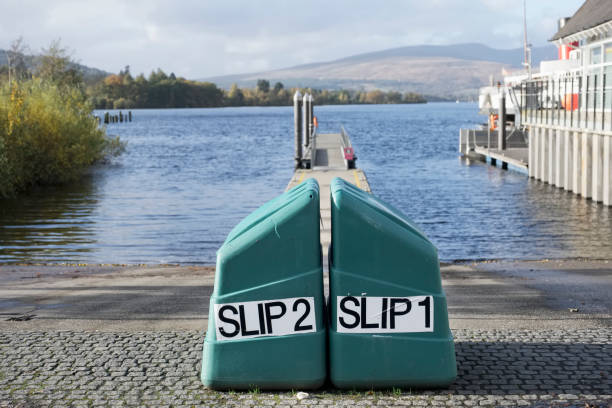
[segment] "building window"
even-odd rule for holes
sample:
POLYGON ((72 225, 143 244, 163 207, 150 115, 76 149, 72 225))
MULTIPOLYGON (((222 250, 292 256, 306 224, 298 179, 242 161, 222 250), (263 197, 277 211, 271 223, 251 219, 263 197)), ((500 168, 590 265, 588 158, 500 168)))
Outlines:
POLYGON ((611 42, 604 44, 604 62, 607 63, 612 62, 612 42, 611 42))
POLYGON ((601 62, 601 48, 600 46, 596 46, 592 48, 591 49, 590 61, 591 65, 600 64, 601 62))

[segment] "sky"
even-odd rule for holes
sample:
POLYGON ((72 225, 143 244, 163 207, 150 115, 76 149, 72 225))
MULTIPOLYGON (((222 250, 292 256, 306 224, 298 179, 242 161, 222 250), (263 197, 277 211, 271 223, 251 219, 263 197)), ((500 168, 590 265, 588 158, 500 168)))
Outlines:
MULTIPOLYGON (((327 61, 357 54, 404 46, 428 44, 443 45, 471 42, 482 43, 495 48, 517 48, 523 45, 523 0, 181 0, 107 0, 103 1, 73 0, 0 0, 0 48, 6 49, 21 35, 32 53, 37 53, 57 38, 78 63, 116 73, 128 64, 133 74, 148 73, 157 68, 191 79, 263 71, 307 63, 327 61)), ((572 15, 583 4, 583 0, 527 0, 528 40, 535 46, 544 45, 556 31, 558 18, 572 15)))

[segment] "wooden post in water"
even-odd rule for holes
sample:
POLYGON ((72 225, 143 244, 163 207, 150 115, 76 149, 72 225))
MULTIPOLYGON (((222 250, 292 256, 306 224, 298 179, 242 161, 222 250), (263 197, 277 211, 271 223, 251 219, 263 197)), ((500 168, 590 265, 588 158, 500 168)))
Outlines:
POLYGON ((130 111, 128 113, 128 117, 130 123, 132 120, 132 112, 130 111))
POLYGON ((105 124, 109 124, 110 122, 110 116, 109 112, 105 112, 104 115, 104 122, 105 124))
POLYGON ((123 123, 124 119, 123 113, 120 110, 119 115, 119 122, 123 123))
POLYGON ((296 163, 294 167, 299 168, 301 167, 302 151, 302 130, 303 126, 302 119, 302 96, 298 89, 294 95, 294 125, 295 147, 295 158, 296 163))
POLYGON ((499 108, 499 115, 498 138, 498 149, 502 150, 506 150, 506 120, 505 97, 505 93, 502 87, 502 92, 500 97, 499 108))

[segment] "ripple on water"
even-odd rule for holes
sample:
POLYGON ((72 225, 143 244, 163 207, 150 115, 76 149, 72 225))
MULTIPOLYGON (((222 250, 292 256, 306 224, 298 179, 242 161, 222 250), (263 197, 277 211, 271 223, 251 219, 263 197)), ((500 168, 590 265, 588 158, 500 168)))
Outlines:
MULTIPOLYGON (((134 110, 134 122, 108 126, 109 133, 120 136, 129 143, 125 154, 108 166, 98 168, 79 182, 66 186, 41 189, 15 199, 0 201, 0 262, 214 263, 217 250, 233 226, 254 209, 283 191, 292 175, 293 161, 293 127, 292 107, 159 110, 134 110)), ((473 127, 485 119, 478 116, 476 104, 433 103, 425 105, 336 106, 314 107, 322 132, 336 132, 343 124, 351 136, 359 158, 358 165, 365 170, 374 193, 399 209, 416 222, 438 248, 441 260, 470 259, 518 259, 586 257, 611 258, 612 217, 608 208, 518 174, 459 159, 456 149, 459 127, 473 127)))

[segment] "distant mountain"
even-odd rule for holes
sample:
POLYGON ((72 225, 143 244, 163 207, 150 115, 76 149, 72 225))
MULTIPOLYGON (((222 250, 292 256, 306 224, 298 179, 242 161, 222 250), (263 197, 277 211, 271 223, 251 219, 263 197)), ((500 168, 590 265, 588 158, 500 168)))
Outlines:
MULTIPOLYGON (((76 63, 72 65, 79 71, 83 74, 83 77, 86 82, 93 82, 101 79, 111 74, 106 71, 76 63)), ((41 56, 35 55, 26 55, 25 60, 27 67, 30 69, 34 68, 37 64, 41 56)), ((6 50, 0 49, 0 66, 8 65, 8 60, 6 50)))
MULTIPOLYGON (((332 61, 302 65, 271 71, 214 77, 201 79, 215 83, 220 87, 229 88, 234 82, 243 87, 252 87, 261 78, 274 82, 278 81, 289 87, 293 86, 336 89, 373 89, 410 91, 441 98, 471 98, 477 96, 478 88, 488 83, 491 75, 498 79, 502 78, 502 70, 511 71, 520 70, 523 59, 523 49, 496 49, 480 44, 469 43, 443 46, 413 46, 397 48, 351 56, 332 61)), ((532 65, 537 68, 541 60, 556 59, 556 48, 552 44, 532 49, 532 65)))

